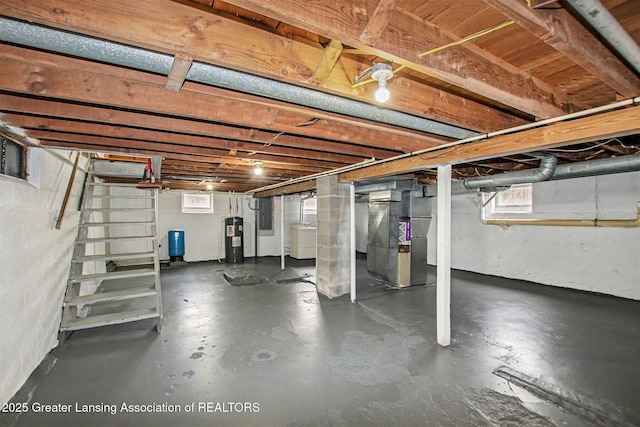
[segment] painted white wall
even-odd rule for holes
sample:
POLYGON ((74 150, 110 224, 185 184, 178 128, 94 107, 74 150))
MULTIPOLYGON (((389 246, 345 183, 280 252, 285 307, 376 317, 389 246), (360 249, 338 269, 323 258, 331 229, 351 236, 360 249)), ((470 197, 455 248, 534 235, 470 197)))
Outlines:
MULTIPOLYGON (((0 178, 0 285, 0 396, 0 402, 7 402, 17 391, 50 350, 56 346, 62 305, 79 218, 77 209, 84 173, 78 171, 60 231, 54 228, 55 221, 65 193, 72 167, 58 158, 40 149, 31 149, 40 151, 40 167, 39 180, 33 184, 4 177, 0 178)), ((63 157, 74 160, 75 154, 59 151, 63 157)), ((86 159, 82 159, 81 166, 86 167, 86 159)))
MULTIPOLYGON (((477 199, 472 195, 457 195, 453 197, 452 218, 452 268, 504 277, 526 280, 543 284, 603 293, 633 299, 640 300, 640 228, 533 226, 514 225, 507 227, 484 224, 480 218, 479 210, 470 199, 477 199)), ((637 205, 640 200, 640 172, 629 173, 533 184, 533 218, 556 219, 612 219, 635 218, 637 214, 637 205)), ((435 224, 437 220, 435 214, 429 230, 429 264, 435 264, 435 224)))
MULTIPOLYGON (((224 219, 231 216, 239 216, 243 218, 244 232, 244 257, 253 257, 255 253, 254 233, 255 229, 255 215, 252 209, 255 205, 253 197, 244 194, 212 193, 214 198, 214 214, 190 213, 182 213, 181 206, 182 191, 160 191, 159 204, 159 215, 158 230, 161 244, 160 259, 168 259, 168 231, 181 228, 185 233, 185 261, 190 262, 214 260, 224 260, 225 255, 224 246, 224 219)), ((273 214, 274 232, 272 236, 258 236, 258 256, 280 256, 280 209, 281 197, 275 197, 273 214)), ((300 209, 300 196, 285 196, 285 253, 289 254, 290 224, 299 221, 300 209)))

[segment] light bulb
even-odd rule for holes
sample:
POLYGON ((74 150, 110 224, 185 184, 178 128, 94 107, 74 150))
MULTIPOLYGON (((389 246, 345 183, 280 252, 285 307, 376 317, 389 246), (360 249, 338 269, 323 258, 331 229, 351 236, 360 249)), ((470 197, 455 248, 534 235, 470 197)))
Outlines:
POLYGON ((375 93, 374 96, 377 102, 382 103, 387 102, 390 98, 390 92, 387 87, 387 81, 394 76, 393 70, 390 64, 381 62, 377 62, 372 68, 371 78, 378 82, 378 88, 375 93))
POLYGON ((380 85, 380 86, 376 91, 374 95, 375 99, 380 103, 384 103, 388 101, 390 97, 390 92, 384 84, 384 86, 380 85))
POLYGON ((262 174, 263 171, 261 167, 260 166, 256 166, 254 170, 254 172, 257 176, 258 175, 262 174))
POLYGON ((213 185, 211 184, 207 184, 206 188, 208 189, 206 190, 211 190, 213 189, 213 185))

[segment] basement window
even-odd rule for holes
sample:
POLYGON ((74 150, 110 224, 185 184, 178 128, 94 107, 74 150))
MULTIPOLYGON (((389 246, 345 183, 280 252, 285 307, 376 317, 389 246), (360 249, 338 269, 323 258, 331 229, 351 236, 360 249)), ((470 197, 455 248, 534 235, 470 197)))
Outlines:
POLYGON ((209 193, 182 193, 182 213, 214 213, 213 204, 213 194, 209 193))
POLYGON ((506 214, 527 214, 532 213, 533 207, 533 199, 532 184, 519 184, 511 186, 508 190, 502 191, 495 193, 483 193, 483 216, 485 219, 490 218, 504 218, 506 214))
POLYGON ((26 160, 26 155, 27 151, 25 147, 6 138, 0 137, 1 150, 0 171, 1 174, 21 179, 26 179, 27 175, 26 160))
POLYGON ((305 199, 303 202, 303 211, 304 215, 310 215, 308 214, 315 215, 317 212, 317 200, 316 196, 311 198, 305 199))

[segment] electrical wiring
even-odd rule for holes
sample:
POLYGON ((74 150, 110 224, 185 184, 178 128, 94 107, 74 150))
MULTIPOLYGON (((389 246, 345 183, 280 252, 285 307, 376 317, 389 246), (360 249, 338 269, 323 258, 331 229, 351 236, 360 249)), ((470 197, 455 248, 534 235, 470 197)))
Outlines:
POLYGON ((510 19, 502 23, 482 31, 473 34, 451 43, 430 50, 419 54, 418 57, 422 58, 423 57, 437 52, 447 48, 456 46, 477 38, 484 36, 513 24, 515 23, 510 19))
POLYGON ((570 153, 577 153, 582 152, 589 151, 594 149, 608 144, 612 142, 618 142, 622 147, 626 149, 630 149, 634 148, 638 150, 639 148, 635 146, 627 146, 621 142, 618 138, 613 138, 598 144, 584 148, 580 149, 546 149, 545 151, 557 152, 570 153))

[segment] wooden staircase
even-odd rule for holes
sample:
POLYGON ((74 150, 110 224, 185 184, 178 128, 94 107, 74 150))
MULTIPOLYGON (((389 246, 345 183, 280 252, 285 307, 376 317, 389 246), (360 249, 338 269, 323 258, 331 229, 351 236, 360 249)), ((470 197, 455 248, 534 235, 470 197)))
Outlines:
POLYGON ((135 184, 106 183, 98 181, 90 170, 87 176, 81 210, 80 219, 63 306, 60 330, 63 341, 68 332, 79 330, 156 318, 156 331, 161 332, 163 315, 162 308, 157 225, 157 205, 158 189, 138 189, 135 184), (107 265, 119 265, 114 271, 108 271, 107 265))

